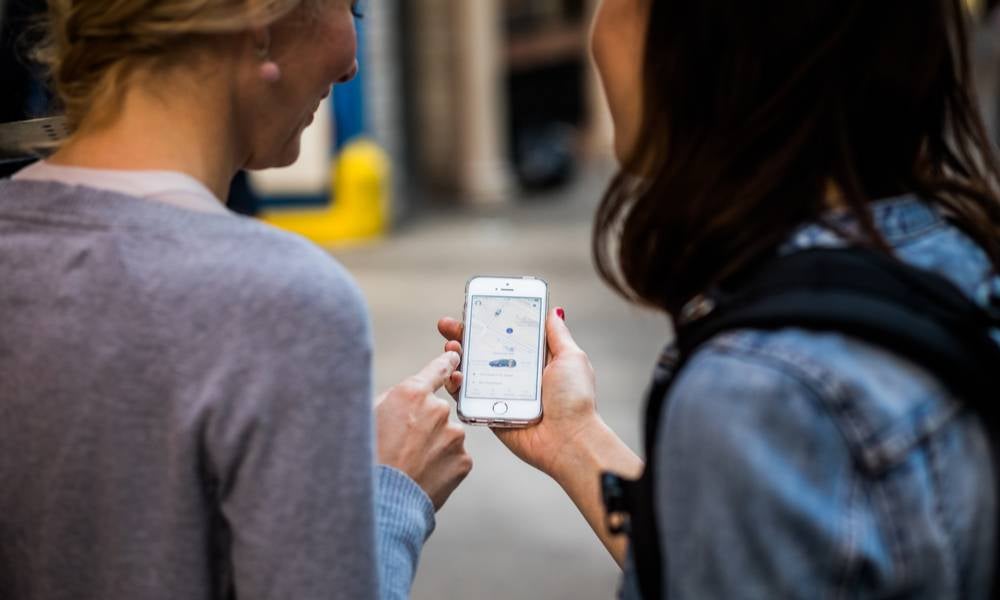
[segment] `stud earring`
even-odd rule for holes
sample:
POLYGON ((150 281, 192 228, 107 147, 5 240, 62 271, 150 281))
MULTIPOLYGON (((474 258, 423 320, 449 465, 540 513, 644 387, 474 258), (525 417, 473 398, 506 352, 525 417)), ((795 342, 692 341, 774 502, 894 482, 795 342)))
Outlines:
POLYGON ((268 83, 274 84, 280 81, 282 73, 280 68, 277 63, 270 58, 269 52, 266 47, 262 47, 257 50, 258 57, 261 61, 259 68, 259 75, 262 80, 268 83))

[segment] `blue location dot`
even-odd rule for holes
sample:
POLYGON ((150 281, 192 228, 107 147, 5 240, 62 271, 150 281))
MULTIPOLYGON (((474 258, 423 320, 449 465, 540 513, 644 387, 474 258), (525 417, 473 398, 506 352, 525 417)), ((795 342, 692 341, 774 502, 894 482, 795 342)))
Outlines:
POLYGON ((505 331, 509 334, 512 334, 514 330, 512 329, 514 328, 509 328, 505 331))

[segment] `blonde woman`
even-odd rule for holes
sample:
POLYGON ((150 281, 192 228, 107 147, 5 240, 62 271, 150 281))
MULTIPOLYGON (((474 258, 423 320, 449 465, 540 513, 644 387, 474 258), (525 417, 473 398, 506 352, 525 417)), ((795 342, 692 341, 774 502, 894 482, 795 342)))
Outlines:
POLYGON ((347 0, 55 0, 49 3, 48 39, 41 51, 74 134, 49 158, 0 183, 0 483, 0 599, 69 598, 374 598, 407 596, 421 546, 434 525, 434 513, 471 469, 461 429, 448 423, 449 406, 433 395, 458 365, 456 353, 446 353, 377 401, 375 440, 371 402, 371 337, 366 306, 351 279, 329 256, 304 241, 228 212, 223 205, 230 180, 239 169, 282 166, 297 158, 300 134, 333 84, 349 80, 356 73, 353 4, 347 0))

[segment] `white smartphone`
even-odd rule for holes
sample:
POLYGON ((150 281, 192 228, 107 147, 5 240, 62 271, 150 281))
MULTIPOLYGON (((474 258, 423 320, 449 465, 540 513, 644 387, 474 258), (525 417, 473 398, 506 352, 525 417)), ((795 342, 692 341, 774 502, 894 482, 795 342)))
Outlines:
POLYGON ((463 422, 498 427, 521 427, 536 423, 542 419, 541 382, 546 353, 545 336, 545 319, 548 308, 548 287, 545 281, 532 277, 505 277, 477 276, 467 282, 464 315, 463 356, 461 368, 464 377, 457 408, 458 416, 463 422))

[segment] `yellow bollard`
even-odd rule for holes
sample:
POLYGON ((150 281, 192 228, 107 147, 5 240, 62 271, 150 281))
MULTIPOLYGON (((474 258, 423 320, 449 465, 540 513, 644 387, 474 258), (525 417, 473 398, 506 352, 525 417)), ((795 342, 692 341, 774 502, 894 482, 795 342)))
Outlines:
POLYGON ((385 152, 371 140, 359 138, 346 144, 334 161, 331 171, 331 204, 322 209, 288 210, 274 209, 262 215, 262 220, 277 227, 303 236, 320 245, 334 245, 347 242, 367 240, 381 236, 388 230, 390 218, 391 163, 385 152))

